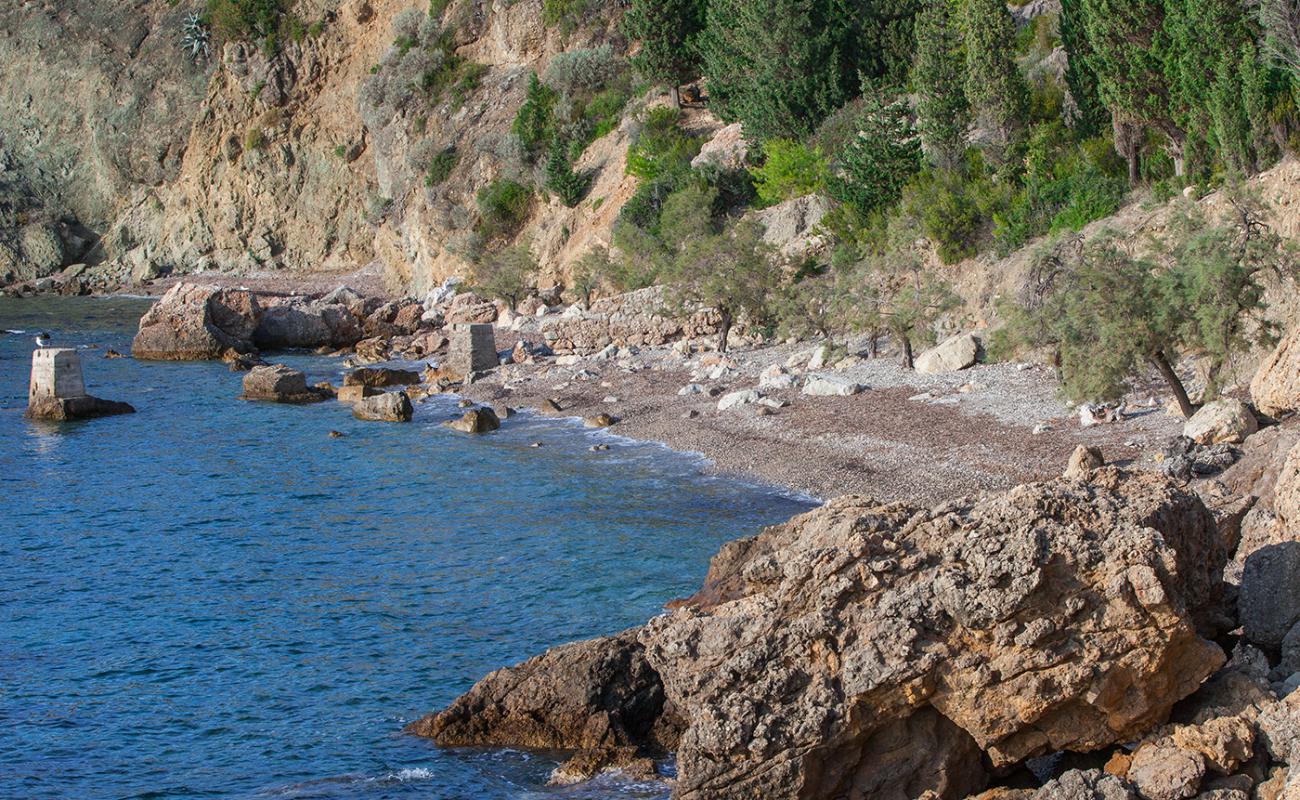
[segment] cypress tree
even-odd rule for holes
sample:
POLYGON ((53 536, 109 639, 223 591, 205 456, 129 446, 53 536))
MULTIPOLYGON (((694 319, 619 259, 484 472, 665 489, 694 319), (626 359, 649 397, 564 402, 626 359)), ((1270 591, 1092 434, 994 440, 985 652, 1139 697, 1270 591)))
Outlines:
MULTIPOLYGON (((1181 131, 1176 131, 1168 112, 1169 101, 1163 61, 1159 51, 1161 26, 1164 20, 1164 0, 1081 0, 1082 19, 1090 50, 1087 61, 1096 75, 1099 95, 1111 113, 1117 151, 1128 160, 1130 181, 1136 183, 1138 176, 1138 159, 1144 131, 1153 126, 1182 140, 1181 131)), ((1181 153, 1176 152, 1176 169, 1182 174, 1181 153)))
POLYGON ((708 84, 711 107, 724 119, 741 121, 750 139, 803 138, 832 110, 843 104, 847 97, 841 80, 839 54, 831 21, 825 14, 827 3, 816 0, 713 0, 708 7, 706 27, 700 38, 700 51, 708 84))
POLYGON ((699 75, 700 61, 695 45, 696 38, 703 29, 705 16, 705 3, 701 0, 633 0, 624 17, 625 32, 631 37, 641 41, 641 51, 632 59, 635 67, 648 79, 669 83, 675 104, 680 105, 679 85, 699 75))
POLYGON ((969 108, 963 86, 964 66, 960 48, 960 38, 947 2, 935 2, 927 6, 917 17, 915 23, 916 53, 911 75, 913 87, 917 94, 917 128, 926 154, 935 165, 945 170, 958 166, 966 146, 966 136, 970 123, 969 108))
MULTIPOLYGON (((1244 118, 1240 95, 1241 85, 1236 73, 1241 45, 1249 39, 1243 11, 1237 0, 1166 0, 1165 18, 1155 46, 1164 63, 1165 80, 1169 88, 1167 113, 1175 127, 1165 130, 1175 142, 1179 131, 1188 141, 1187 156, 1199 155, 1208 160, 1218 155, 1237 168, 1244 168, 1241 137, 1224 127, 1237 128, 1237 120, 1228 125, 1224 103, 1231 103, 1239 107, 1228 116, 1244 118)), ((1208 172, 1209 163, 1194 163, 1189 166, 1195 172, 1208 172)))
POLYGON ((1072 126, 1082 137, 1096 136, 1106 124, 1106 111, 1098 92, 1097 77, 1090 62, 1091 48, 1084 28, 1083 9, 1083 0, 1063 0, 1059 24, 1061 40, 1068 57, 1065 77, 1073 105, 1072 126))
POLYGON ((1015 50, 1015 26, 1003 0, 964 0, 962 22, 966 53, 966 95, 978 125, 990 130, 994 137, 994 146, 990 154, 995 162, 1000 163, 1005 159, 1007 146, 1012 142, 1027 115, 1028 99, 1027 87, 1013 58, 1015 50))

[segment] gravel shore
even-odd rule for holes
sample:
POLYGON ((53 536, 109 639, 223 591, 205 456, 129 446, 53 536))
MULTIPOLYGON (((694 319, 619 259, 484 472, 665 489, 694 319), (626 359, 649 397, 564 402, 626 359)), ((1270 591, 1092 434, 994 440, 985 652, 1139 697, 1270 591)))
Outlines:
MULTIPOLYGON (((554 363, 506 365, 462 391, 474 401, 537 409, 550 399, 560 404, 560 415, 578 417, 607 413, 619 420, 610 432, 704 455, 717 473, 756 478, 824 499, 849 493, 930 503, 1059 475, 1077 444, 1100 446, 1109 462, 1138 462, 1180 431, 1182 421, 1159 408, 1138 408, 1123 422, 1081 428, 1077 414, 1057 397, 1057 383, 1050 369, 1030 364, 979 365, 959 372, 926 377, 879 358, 812 372, 786 364, 806 364, 813 350, 808 344, 763 347, 736 351, 723 358, 708 352, 688 356, 668 348, 645 348, 558 365, 554 363), (840 397, 808 396, 798 389, 810 375, 825 374, 866 386, 859 394, 840 397), (758 389, 766 401, 719 411, 719 397, 747 389, 758 389), (760 372, 780 364, 797 384, 791 388, 760 388, 760 372), (694 394, 678 394, 691 383, 701 388, 694 394)), ((511 334, 499 334, 499 347, 513 343, 511 334)))

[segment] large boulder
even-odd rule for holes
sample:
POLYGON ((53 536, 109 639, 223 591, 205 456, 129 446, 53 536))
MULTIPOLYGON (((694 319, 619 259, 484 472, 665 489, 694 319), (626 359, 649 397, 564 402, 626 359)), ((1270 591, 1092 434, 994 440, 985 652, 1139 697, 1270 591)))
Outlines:
POLYGON ((244 377, 242 399, 298 404, 316 402, 326 399, 327 394, 316 388, 307 386, 305 374, 301 371, 282 364, 254 366, 244 377))
POLYGON ((138 359, 165 360, 209 360, 256 350, 252 338, 262 313, 258 298, 250 292, 196 284, 180 283, 171 288, 142 318, 132 345, 132 354, 138 359))
MULTIPOLYGON (((959 501, 929 510, 847 496, 752 538, 729 542, 713 560, 703 589, 638 631, 646 662, 662 683, 665 703, 686 726, 677 744, 678 798, 820 797, 857 798, 962 797, 984 788, 986 759, 999 769, 1058 750, 1088 751, 1138 739, 1225 661, 1222 651, 1205 637, 1222 601, 1220 573, 1228 555, 1212 516, 1195 494, 1155 474, 1129 474, 1103 466, 1086 482, 1061 480, 1023 486, 997 497, 959 501)), ((491 696, 477 689, 453 706, 459 718, 500 718, 513 691, 505 683, 491 696)), ((456 743, 578 748, 584 745, 541 732, 526 739, 499 730, 452 739, 456 743)), ((537 706, 565 704, 572 728, 609 717, 603 694, 590 692, 537 706)), ((536 681, 569 680, 562 669, 536 681)), ((1121 797, 1106 787, 1085 796, 1121 797)), ((550 716, 528 712, 526 726, 550 716)))
POLYGON ((808 378, 802 390, 802 394, 810 396, 850 396, 858 394, 864 390, 864 386, 846 377, 837 375, 815 375, 808 378))
POLYGON ((364 367, 349 371, 344 377, 344 386, 387 387, 420 384, 420 376, 418 372, 393 368, 371 367, 364 367))
POLYGON ((269 300, 252 339, 258 347, 266 350, 330 347, 346 347, 354 345, 364 337, 361 322, 345 304, 313 301, 295 297, 269 300))
POLYGON ((66 421, 83 420, 115 415, 135 413, 135 408, 128 403, 103 399, 87 395, 69 398, 45 397, 32 401, 26 410, 24 416, 29 419, 52 421, 66 421))
POLYGON ((1278 650, 1292 628, 1300 622, 1300 539, 1261 547, 1246 558, 1238 600, 1238 612, 1247 640, 1268 650, 1278 650))
POLYGON ((1224 398, 1209 402, 1202 406, 1184 425, 1183 436, 1201 445, 1211 445, 1225 443, 1233 444, 1240 443, 1258 430, 1258 422, 1249 407, 1238 399, 1224 398))
POLYGON ((866 797, 853 789, 864 743, 885 727, 932 707, 971 737, 998 767, 1055 750, 1091 750, 1129 739, 1166 718, 1174 702, 1189 694, 1224 661, 1222 652, 1198 632, 1198 617, 1219 601, 1217 572, 1228 558, 1211 516, 1196 496, 1159 477, 1100 469, 1088 484, 1062 481, 1024 486, 996 498, 927 510, 845 497, 752 539, 728 544, 714 561, 703 591, 674 612, 648 622, 642 637, 651 663, 663 678, 667 695, 689 724, 678 750, 680 798, 771 796, 814 796, 866 797))
POLYGON ((406 727, 409 733, 430 737, 443 746, 503 746, 574 750, 626 747, 657 749, 674 745, 676 725, 666 707, 660 678, 645 660, 644 649, 633 630, 619 635, 563 645, 514 667, 508 667, 489 674, 442 712, 426 716, 406 727))
POLYGON ((1288 332, 1270 355, 1260 366, 1251 380, 1250 391, 1253 404, 1263 413, 1276 417, 1300 410, 1300 326, 1288 332))
POLYGON ((974 333, 964 333, 952 337, 925 351, 916 358, 914 364, 915 371, 922 374, 935 374, 959 371, 970 367, 978 363, 982 350, 981 340, 974 333))
POLYGON ((414 408, 408 395, 403 391, 382 394, 357 400, 353 406, 353 416, 361 420, 370 421, 409 422, 413 419, 414 408))

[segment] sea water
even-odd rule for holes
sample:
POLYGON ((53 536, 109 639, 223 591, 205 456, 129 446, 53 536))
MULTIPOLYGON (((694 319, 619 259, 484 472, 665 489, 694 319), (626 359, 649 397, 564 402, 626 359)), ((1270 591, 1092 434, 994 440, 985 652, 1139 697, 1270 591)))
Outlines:
MULTIPOLYGON (((577 787, 545 787, 556 756, 507 750, 445 750, 401 732, 406 723, 451 701, 485 674, 563 642, 620 631, 659 612, 664 602, 696 588, 719 544, 805 510, 809 503, 776 490, 710 476, 699 459, 552 419, 520 414, 490 436, 469 437, 440 427, 458 412, 453 397, 418 403, 414 424, 359 422, 338 402, 295 406, 239 401, 240 377, 219 363, 155 363, 102 357, 109 348, 126 353, 145 301, 116 299, 0 300, 0 328, 21 333, 0 333, 0 798, 429 798, 664 797, 665 787, 608 777, 577 787), (34 334, 53 332, 56 345, 80 347, 89 392, 133 404, 139 413, 79 423, 37 423, 23 419, 34 334)), ((310 381, 340 378, 340 360, 289 354, 280 360, 307 371, 310 381)))

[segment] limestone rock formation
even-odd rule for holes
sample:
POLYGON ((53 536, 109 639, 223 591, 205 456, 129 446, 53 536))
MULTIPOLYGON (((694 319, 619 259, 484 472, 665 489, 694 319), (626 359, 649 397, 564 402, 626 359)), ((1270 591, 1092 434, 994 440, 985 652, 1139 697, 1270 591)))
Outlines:
POLYGON ((1250 389, 1252 401, 1261 412, 1275 417, 1300 411, 1300 326, 1288 332, 1270 355, 1260 366, 1251 380, 1250 389))
POLYGON ((132 343, 132 355, 139 359, 162 360, 203 360, 218 359, 232 353, 246 353, 255 350, 252 339, 261 315, 261 308, 256 296, 250 292, 178 282, 141 319, 139 329, 132 343))
MULTIPOLYGON (((715 557, 702 590, 633 634, 561 648, 484 680, 446 711, 415 728, 447 744, 484 744, 575 749, 590 746, 589 724, 611 745, 645 747, 652 743, 625 726, 606 736, 609 725, 632 714, 628 693, 605 692, 609 680, 591 681, 591 666, 644 647, 644 681, 662 686, 664 704, 686 726, 677 744, 677 798, 812 797, 960 798, 980 790, 987 775, 984 760, 1003 767, 1054 750, 1087 751, 1134 739, 1166 720, 1171 708, 1223 664, 1224 654, 1202 634, 1212 633, 1228 546, 1219 539, 1214 518, 1195 495, 1159 476, 1095 469, 1089 483, 1062 480, 1019 487, 1001 496, 955 502, 929 510, 847 496, 750 539, 731 542, 715 557), (578 685, 574 694, 542 688, 578 685)), ((1099 778, 1084 797, 1124 797, 1123 785, 1099 778)))
POLYGON ((353 405, 353 416, 361 420, 371 421, 408 422, 413 418, 414 409, 409 397, 404 391, 385 393, 360 399, 353 405))

